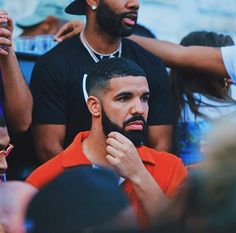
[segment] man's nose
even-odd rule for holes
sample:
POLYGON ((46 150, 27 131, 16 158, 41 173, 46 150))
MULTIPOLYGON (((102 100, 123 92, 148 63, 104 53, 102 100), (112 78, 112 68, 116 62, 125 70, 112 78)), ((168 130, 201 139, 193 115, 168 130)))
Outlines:
POLYGON ((140 6, 139 5, 139 1, 137 0, 128 0, 127 4, 127 8, 130 9, 132 9, 138 11, 140 6))
POLYGON ((143 102, 142 104, 141 100, 136 100, 133 105, 131 109, 131 114, 133 115, 137 114, 139 115, 143 115, 145 110, 144 109, 143 102))

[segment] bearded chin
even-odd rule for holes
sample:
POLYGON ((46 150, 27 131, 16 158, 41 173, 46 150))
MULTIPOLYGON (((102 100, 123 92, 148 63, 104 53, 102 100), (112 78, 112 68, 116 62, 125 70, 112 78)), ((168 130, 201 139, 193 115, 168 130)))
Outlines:
POLYGON ((135 147, 139 147, 143 146, 146 134, 146 126, 144 126, 144 128, 141 132, 140 130, 136 131, 132 130, 133 131, 126 131, 110 120, 104 110, 102 110, 102 123, 103 131, 106 136, 111 132, 116 132, 120 133, 129 139, 135 146, 135 147))
POLYGON ((99 5, 97 9, 96 20, 101 29, 110 35, 114 36, 115 37, 125 37, 129 36, 133 33, 134 29, 134 25, 133 27, 127 27, 123 25, 121 21, 125 16, 125 14, 117 14, 102 0, 101 0, 99 5))

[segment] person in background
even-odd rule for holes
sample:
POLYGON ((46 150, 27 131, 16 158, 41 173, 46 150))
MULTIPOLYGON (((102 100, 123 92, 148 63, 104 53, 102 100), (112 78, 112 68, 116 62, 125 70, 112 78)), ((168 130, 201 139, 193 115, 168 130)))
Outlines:
POLYGON ((236 50, 236 46, 228 46, 220 48, 216 48, 201 46, 188 46, 188 47, 176 44, 171 42, 158 40, 136 36, 132 36, 131 40, 133 40, 141 46, 142 46, 149 51, 163 59, 169 67, 188 70, 189 69, 209 73, 214 75, 221 79, 227 78, 228 83, 236 83, 236 64, 234 55, 236 50))
POLYGON ((173 155, 166 152, 159 152, 143 145, 146 134, 147 119, 149 107, 148 102, 150 94, 145 72, 136 64, 130 60, 125 58, 110 58, 99 61, 91 70, 87 77, 86 88, 88 92, 87 106, 92 116, 92 123, 90 132, 81 132, 77 135, 72 144, 59 154, 35 170, 25 181, 40 189, 65 170, 78 166, 85 165, 110 167, 117 173, 119 182, 132 204, 141 226, 151 224, 157 213, 167 201, 167 197, 172 197, 180 190, 181 186, 186 178, 187 172, 180 159, 173 155))
POLYGON ((29 89, 23 77, 20 69, 18 63, 14 50, 12 43, 13 22, 11 17, 7 15, 6 11, 0 11, 0 23, 1 27, 0 34, 1 41, 0 48, 0 60, 1 82, 2 86, 1 91, 1 95, 3 100, 4 110, 6 121, 8 126, 13 130, 22 132, 26 131, 29 127, 31 123, 32 117, 32 97, 29 89))
POLYGON ((56 155, 69 145, 78 132, 90 129, 91 123, 91 116, 87 108, 86 102, 87 94, 84 88, 86 81, 86 76, 92 65, 102 59, 113 57, 126 57, 134 61, 138 64, 145 70, 150 87, 151 95, 149 102, 150 109, 148 119, 148 139, 146 144, 157 150, 163 151, 167 151, 171 149, 172 130, 172 120, 170 88, 165 67, 161 60, 128 39, 122 38, 131 35, 136 25, 139 6, 138 1, 122 0, 110 1, 112 0, 99 1, 75 0, 66 8, 66 12, 72 14, 81 15, 86 14, 87 17, 85 29, 82 33, 60 43, 48 53, 40 57, 35 66, 32 74, 31 83, 31 89, 34 99, 33 122, 33 128, 36 148, 40 161, 44 162, 56 155))
MULTIPOLYGON (((236 102, 230 97, 230 87, 226 79, 220 79, 212 75, 190 70, 179 70, 173 69, 170 76, 172 88, 173 104, 175 111, 176 122, 175 133, 176 154, 182 158, 185 165, 191 166, 202 161, 203 157, 203 153, 201 151, 201 146, 204 146, 204 136, 214 123, 215 120, 224 116, 232 112, 236 111, 236 102)), ((214 32, 198 31, 189 34, 182 39, 180 43, 183 46, 201 45, 202 46, 221 47, 235 45, 232 39, 229 35, 218 34, 214 32)))
MULTIPOLYGON (((16 25, 23 30, 21 35, 14 40, 16 49, 17 52, 21 52, 38 54, 42 54, 49 50, 56 45, 54 38, 54 34, 67 22, 71 19, 71 16, 65 13, 64 8, 72 1, 68 0, 60 0, 56 1, 46 0, 40 0, 34 12, 30 15, 20 19, 16 20, 16 25)), ((77 17, 78 19, 83 20, 82 16, 81 18, 77 17)))
MULTIPOLYGON (((212 74, 222 79, 227 78, 228 83, 236 83, 236 60, 235 58, 236 46, 228 46, 220 48, 214 48, 206 46, 188 46, 188 47, 170 42, 151 38, 134 35, 128 37, 134 41, 147 50, 157 56, 158 56, 164 60, 167 66, 177 69, 183 69, 187 70, 191 69, 199 72, 203 72, 212 74)), ((65 28, 58 31, 55 38, 57 41, 61 41, 79 33, 81 29, 82 22, 74 21, 72 26, 69 21, 65 28)))
POLYGON ((24 233, 24 220, 26 209, 27 206, 32 197, 36 194, 37 190, 35 188, 28 184, 23 182, 17 181, 6 181, 8 182, 4 182, 0 183, 0 225, 1 233, 24 233))
POLYGON ((0 13, 0 81, 0 118, 1 116, 0 129, 1 134, 0 143, 1 146, 0 151, 1 166, 0 164, 1 177, 4 182, 6 179, 6 171, 7 167, 6 157, 9 153, 13 146, 9 143, 10 139, 9 132, 21 133, 27 131, 31 124, 32 116, 32 97, 29 89, 20 70, 15 52, 12 43, 13 23, 12 19, 3 9, 0 13))
POLYGON ((63 233, 94 232, 123 232, 134 231, 137 227, 137 221, 135 217, 133 209, 130 206, 127 198, 117 183, 118 179, 117 175, 110 170, 102 167, 97 168, 93 168, 90 166, 80 166, 78 167, 67 170, 45 186, 35 195, 29 204, 25 219, 26 232, 32 233, 51 232, 63 233), (47 206, 47 211, 42 211, 42 205, 47 206))

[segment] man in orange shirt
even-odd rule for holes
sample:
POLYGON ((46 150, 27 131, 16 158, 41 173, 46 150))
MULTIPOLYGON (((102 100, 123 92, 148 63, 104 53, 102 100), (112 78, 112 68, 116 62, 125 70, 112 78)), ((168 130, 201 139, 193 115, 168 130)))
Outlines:
POLYGON ((185 179, 187 174, 185 169, 180 159, 166 152, 159 152, 142 145, 145 139, 146 123, 148 112, 148 102, 150 93, 145 73, 140 67, 130 60, 123 58, 113 58, 111 59, 104 59, 97 63, 88 75, 84 92, 88 91, 87 105, 92 117, 92 123, 90 132, 83 132, 78 134, 70 146, 54 158, 44 164, 32 173, 26 181, 38 188, 41 187, 63 171, 72 167, 89 164, 96 167, 100 165, 114 169, 120 178, 119 183, 127 194, 136 212, 141 225, 152 222, 155 218, 158 211, 169 197, 173 196, 185 179))

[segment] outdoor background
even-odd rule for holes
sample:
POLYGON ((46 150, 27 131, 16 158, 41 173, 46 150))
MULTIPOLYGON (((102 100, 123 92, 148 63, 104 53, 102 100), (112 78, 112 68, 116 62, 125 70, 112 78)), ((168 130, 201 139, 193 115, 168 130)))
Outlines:
MULTIPOLYGON (((165 39, 176 42, 179 42, 182 37, 194 30, 212 30, 218 32, 224 32, 230 34, 236 39, 236 0, 160 0, 140 0, 140 6, 141 4, 139 19, 139 23, 143 24, 153 31, 156 36, 161 39, 165 39)), ((15 18, 19 18, 32 13, 39 0, 0 0, 0 4, 15 18)))

